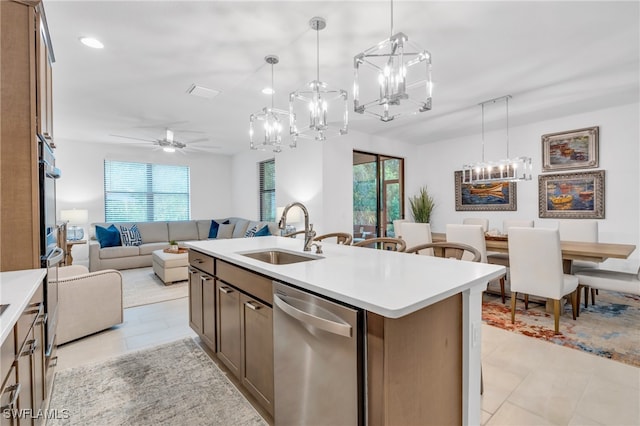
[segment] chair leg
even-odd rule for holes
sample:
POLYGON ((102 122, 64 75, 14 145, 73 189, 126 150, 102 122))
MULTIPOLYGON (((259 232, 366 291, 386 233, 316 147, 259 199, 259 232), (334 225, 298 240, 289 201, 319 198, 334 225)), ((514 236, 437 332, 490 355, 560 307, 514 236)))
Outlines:
POLYGON ((483 380, 482 365, 481 368, 481 385, 480 394, 483 395, 484 389, 483 380))
POLYGON ((583 286, 580 284, 579 284, 576 290, 577 312, 576 310, 576 314, 578 318, 580 314, 580 313, 581 291, 584 286, 583 286))
POLYGON ((595 305, 595 295, 598 294, 599 294, 597 290, 598 289, 595 289, 591 288, 591 293, 592 305, 595 305))
POLYGON ((500 278, 500 289, 501 293, 502 303, 505 304, 505 280, 504 276, 500 278))
POLYGON ((530 295, 526 294, 524 295, 525 309, 526 310, 528 310, 528 306, 529 300, 528 301, 529 296, 530 295))
POLYGON ((583 286, 584 290, 584 296, 585 300, 584 301, 584 306, 585 310, 588 306, 589 296, 589 290, 590 290, 589 286, 583 286))
POLYGON ((579 311, 579 289, 576 289, 575 291, 571 293, 571 300, 572 306, 573 320, 575 321, 579 311))
POLYGON ((511 321, 513 325, 515 321, 515 314, 516 302, 517 292, 511 292, 511 321))
POLYGON ((559 326, 560 306, 560 300, 553 299, 554 305, 554 330, 555 334, 560 334, 559 330, 559 326))

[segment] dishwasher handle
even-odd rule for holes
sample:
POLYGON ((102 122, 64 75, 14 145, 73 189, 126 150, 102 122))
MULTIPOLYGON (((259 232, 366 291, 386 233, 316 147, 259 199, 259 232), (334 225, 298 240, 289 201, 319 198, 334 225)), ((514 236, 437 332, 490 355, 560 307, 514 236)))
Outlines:
POLYGON ((314 327, 321 329, 330 333, 348 337, 352 337, 352 325, 340 323, 315 316, 299 309, 289 304, 278 295, 274 293, 274 302, 282 311, 301 322, 306 323, 314 327))

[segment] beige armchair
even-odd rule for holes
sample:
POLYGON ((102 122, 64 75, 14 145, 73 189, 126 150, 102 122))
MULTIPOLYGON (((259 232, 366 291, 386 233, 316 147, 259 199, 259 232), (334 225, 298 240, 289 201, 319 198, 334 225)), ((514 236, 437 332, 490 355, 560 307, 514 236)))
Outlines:
POLYGON ((73 265, 59 268, 58 277, 58 312, 57 341, 59 345, 114 326, 123 322, 123 299, 122 276, 118 270, 103 270, 90 273, 86 267, 79 265, 73 265))

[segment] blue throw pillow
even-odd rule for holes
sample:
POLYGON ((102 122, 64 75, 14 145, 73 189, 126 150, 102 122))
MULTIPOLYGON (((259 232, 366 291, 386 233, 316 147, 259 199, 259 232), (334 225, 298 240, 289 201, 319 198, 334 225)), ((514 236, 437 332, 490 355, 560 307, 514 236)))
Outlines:
MULTIPOLYGON (((209 238, 217 238, 219 226, 221 224, 212 219, 208 237, 209 238)), ((229 220, 225 220, 222 224, 230 224, 229 220)))
POLYGON ((125 226, 120 225, 120 234, 123 247, 124 246, 138 246, 142 245, 142 238, 136 225, 135 224, 128 228, 125 226))
POLYGON ((267 224, 265 226, 256 232, 255 231, 254 237, 269 236, 271 235, 267 224))
POLYGON ((106 228, 96 225, 96 237, 98 240, 101 248, 110 247, 121 246, 120 233, 116 227, 113 224, 106 228))

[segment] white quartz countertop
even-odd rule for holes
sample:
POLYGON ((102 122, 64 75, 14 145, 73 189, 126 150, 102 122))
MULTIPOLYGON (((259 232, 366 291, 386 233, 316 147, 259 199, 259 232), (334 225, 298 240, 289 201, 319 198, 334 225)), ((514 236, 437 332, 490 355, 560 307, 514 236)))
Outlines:
POLYGON ((399 318, 451 296, 477 286, 482 286, 506 273, 503 266, 469 262, 425 256, 326 243, 322 244, 321 259, 284 265, 275 265, 250 258, 240 253, 275 249, 313 255, 314 251, 303 253, 303 240, 299 239, 271 236, 267 237, 225 239, 221 240, 193 241, 186 243, 187 247, 282 281, 372 312, 390 318, 399 318))
POLYGON ((9 304, 9 306, 0 316, 0 344, 4 342, 6 338, 33 296, 46 275, 46 269, 35 269, 31 270, 26 270, 6 272, 0 272, 0 304, 9 304))

